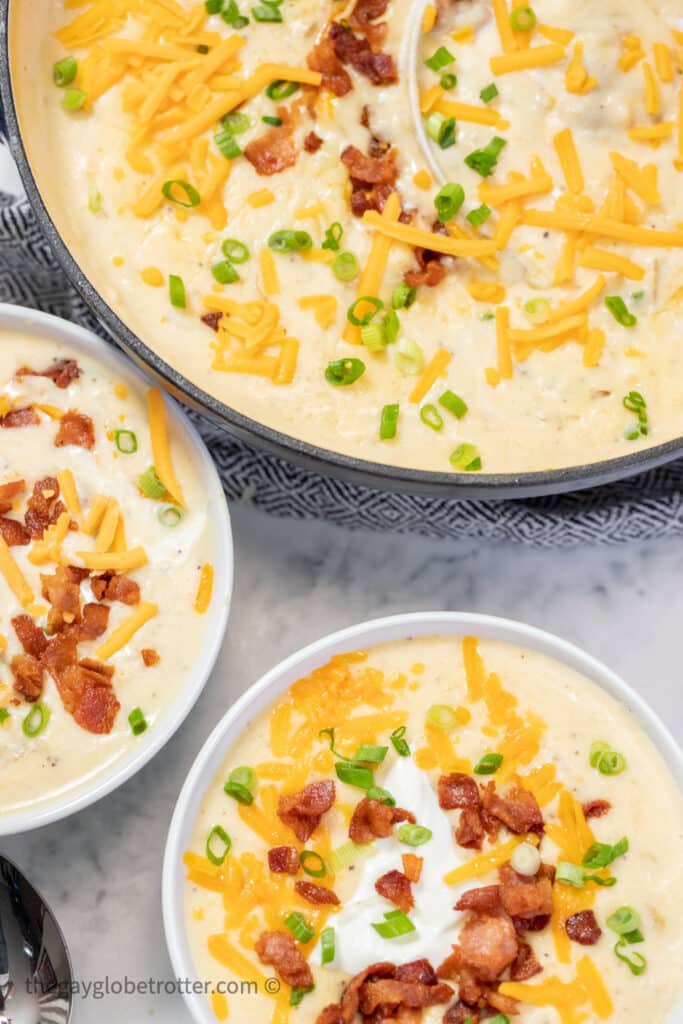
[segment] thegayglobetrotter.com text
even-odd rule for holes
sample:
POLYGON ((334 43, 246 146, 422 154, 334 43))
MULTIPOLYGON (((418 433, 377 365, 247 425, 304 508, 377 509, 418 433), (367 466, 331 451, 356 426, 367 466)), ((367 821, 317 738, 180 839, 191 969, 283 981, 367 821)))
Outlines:
POLYGON ((210 981, 184 978, 167 979, 120 977, 106 976, 95 979, 72 979, 70 983, 43 987, 38 979, 29 979, 26 983, 26 990, 29 995, 57 998, 78 997, 85 1000, 97 1000, 110 997, 196 995, 209 995, 215 992, 227 996, 241 995, 256 996, 260 994, 277 995, 281 988, 280 979, 270 976, 260 983, 253 981, 225 980, 210 981))

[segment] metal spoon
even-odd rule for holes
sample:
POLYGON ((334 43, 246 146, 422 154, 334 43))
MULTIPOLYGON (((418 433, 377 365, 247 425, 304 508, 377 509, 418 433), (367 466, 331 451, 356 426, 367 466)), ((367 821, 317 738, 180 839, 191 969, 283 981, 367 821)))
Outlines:
POLYGON ((72 967, 64 938, 54 917, 43 899, 12 862, 0 855, 0 1024, 68 1024, 72 1010, 72 967))

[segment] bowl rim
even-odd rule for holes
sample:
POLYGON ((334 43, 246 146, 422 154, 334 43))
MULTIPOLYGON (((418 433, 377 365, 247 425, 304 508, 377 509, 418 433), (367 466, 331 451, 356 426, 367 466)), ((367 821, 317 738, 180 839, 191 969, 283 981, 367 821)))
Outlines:
MULTIPOLYGON (((214 593, 222 597, 214 601, 207 615, 204 640, 196 661, 185 685, 156 728, 148 731, 140 744, 96 774, 90 784, 78 784, 54 801, 47 801, 38 809, 27 808, 8 815, 0 815, 0 837, 20 834, 63 819, 91 805, 124 783, 145 766, 172 737, 197 702, 210 676, 221 649, 229 617, 233 583, 234 563, 233 539, 229 511, 218 472, 200 435, 178 404, 165 394, 166 406, 170 418, 183 433, 194 450, 198 471, 204 479, 212 515, 211 521, 216 539, 214 558, 214 593)), ((137 389, 149 387, 152 381, 121 353, 106 341, 84 328, 57 317, 23 307, 0 303, 0 332, 11 331, 23 332, 70 346, 77 352, 83 352, 115 372, 137 389)))
MULTIPOLYGON (((163 916, 167 945, 175 976, 195 982, 198 978, 187 934, 184 906, 186 883, 181 856, 189 844, 199 807, 227 751, 250 719, 266 707, 294 681, 325 662, 332 655, 409 637, 477 635, 480 639, 498 640, 539 651, 582 674, 632 713, 669 765, 674 779, 683 795, 683 752, 662 721, 645 700, 616 673, 582 648, 545 630, 511 619, 477 613, 434 611, 402 614, 366 621, 325 636, 290 655, 255 681, 228 710, 201 747, 181 789, 172 817, 165 848, 162 877, 163 916)), ((192 985, 185 985, 182 994, 196 1024, 216 1024, 206 995, 191 991, 192 985)), ((683 995, 674 1010, 677 1019, 683 1011, 683 995)))
POLYGON ((559 494, 599 486, 628 478, 663 465, 683 455, 683 436, 642 450, 598 462, 545 471, 510 473, 465 473, 429 471, 391 465, 341 454, 276 430, 232 408, 199 387, 165 361, 126 325, 100 293, 79 265, 53 219, 39 187, 24 143, 14 93, 10 47, 10 18, 19 0, 0 0, 0 97, 7 122, 9 147, 17 166, 30 205, 55 257, 71 283, 118 346, 174 395, 237 438, 306 469, 369 488, 444 498, 492 499, 534 497, 559 494))

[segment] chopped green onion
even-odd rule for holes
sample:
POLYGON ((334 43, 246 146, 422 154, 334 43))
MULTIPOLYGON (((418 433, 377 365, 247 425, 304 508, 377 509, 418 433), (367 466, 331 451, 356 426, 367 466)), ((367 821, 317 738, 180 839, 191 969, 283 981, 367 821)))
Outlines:
POLYGON ((300 252, 310 249, 313 245, 313 241, 309 233, 305 231, 295 230, 282 230, 272 233, 268 239, 268 246, 274 251, 280 253, 300 252))
POLYGON ((435 405, 430 403, 423 406, 420 410, 420 418, 422 422, 436 432, 443 430, 444 421, 437 409, 435 405))
POLYGON ((87 93, 78 88, 69 88, 66 91, 62 100, 62 106, 65 111, 70 112, 81 110, 87 101, 87 93))
POLYGON ((606 744, 600 741, 596 741, 591 747, 590 756, 589 760, 592 767, 597 768, 601 774, 609 776, 621 774, 627 768, 627 761, 623 755, 613 750, 606 744))
POLYGON ((640 301, 644 298, 645 294, 645 290, 638 290, 640 291, 633 292, 631 297, 635 301, 640 301))
POLYGON ((183 519, 183 511, 176 506, 172 505, 168 505, 160 508, 157 513, 157 518, 162 525, 168 528, 176 528, 183 519))
POLYGON ((649 418, 646 401, 640 392, 633 390, 623 399, 623 407, 637 416, 637 423, 631 428, 627 428, 626 434, 626 438, 630 440, 634 440, 641 436, 647 436, 649 432, 649 418))
POLYGON ((334 222, 325 232, 325 238, 320 248, 330 250, 337 252, 339 250, 342 237, 344 232, 342 225, 338 222, 334 222))
POLYGON ((360 326, 361 341, 369 351, 376 352, 382 351, 385 348, 387 343, 382 325, 378 323, 371 323, 360 326))
POLYGON ((488 177, 492 175, 493 171, 496 166, 498 158, 503 149, 507 144, 506 140, 496 136, 492 140, 485 148, 473 151, 465 159, 465 163, 483 177, 488 177))
POLYGON ((510 1024, 509 1017, 504 1014, 498 1014, 487 1020, 486 1024, 510 1024))
POLYGON ((372 850, 374 844, 357 844, 350 840, 330 853, 328 857, 328 862, 332 871, 336 874, 352 866, 369 854, 372 850))
POLYGON ((421 346, 414 341, 406 338, 403 338, 398 341, 394 358, 395 365, 400 372, 405 375, 417 375, 422 371, 424 364, 424 354, 421 346))
POLYGON ((169 295, 171 304, 176 308, 185 309, 187 304, 185 285, 181 276, 169 274, 169 295))
POLYGON ((514 9, 510 14, 510 23, 514 31, 523 32, 529 32, 537 25, 537 18, 532 8, 528 6, 522 6, 514 9))
POLYGON ((437 212, 438 219, 442 224, 451 219, 459 211, 465 200, 465 192, 461 185, 453 183, 449 183, 442 188, 435 197, 434 202, 437 212))
POLYGON ((205 0, 205 7, 208 15, 220 13, 223 8, 224 0, 205 0))
POLYGON ((226 239, 222 245, 222 251, 228 260, 235 264, 242 264, 248 261, 250 257, 250 252, 247 246, 243 243, 234 239, 226 239))
POLYGON ((315 931, 300 912, 291 912, 284 920, 285 927, 291 932, 297 940, 304 944, 309 942, 315 937, 315 931))
POLYGON ((367 798, 388 806, 396 806, 396 801, 389 791, 381 787, 373 786, 367 790, 367 798))
POLYGON ((417 288, 405 284, 400 284, 395 287, 392 293, 392 299, 391 304, 394 309, 409 308, 414 302, 417 296, 417 288))
POLYGON ((629 850, 629 842, 627 837, 623 837, 618 843, 613 846, 609 844, 595 843, 590 846, 583 858, 582 862, 585 867, 596 869, 607 867, 629 850))
MULTIPOLYGON (((314 990, 315 986, 311 985, 307 987, 292 987, 290 994, 289 1005, 294 1007, 299 1005, 305 996, 314 990)), ((267 20, 265 19, 257 19, 258 20, 267 20)))
POLYGON ((197 52, 203 55, 209 54, 210 50, 209 46, 205 44, 198 44, 197 47, 197 52))
POLYGON ((429 724, 444 731, 451 732, 458 726, 457 712, 448 705, 433 705, 426 711, 426 717, 429 724))
POLYGON ((388 747, 376 745, 361 745, 357 750, 353 759, 356 762, 379 764, 383 762, 388 752, 388 747))
POLYGON ((390 738, 391 741, 397 754, 402 757, 410 757, 410 748, 405 738, 406 732, 407 730, 405 725, 399 727, 391 733, 390 738))
POLYGON ((345 762, 338 762, 334 764, 337 776, 340 781, 357 788, 365 790, 371 789, 374 785, 374 773, 368 768, 351 763, 345 762))
POLYGON ((154 466, 150 466, 138 479, 138 485, 142 492, 150 499, 157 500, 163 497, 166 493, 166 489, 159 479, 154 466))
POLYGON ((221 11, 221 16, 225 23, 238 30, 249 24, 249 19, 239 13, 239 9, 235 0, 229 0, 228 6, 221 11))
POLYGON ((265 91, 267 96, 272 100, 279 101, 288 98, 294 94, 299 90, 299 84, 293 81, 279 80, 270 84, 265 91))
POLYGON ((248 130, 251 126, 251 118, 245 114, 237 111, 233 111, 223 116, 221 120, 222 126, 230 132, 233 136, 241 134, 248 130))
POLYGON ((483 756, 479 761, 474 768, 474 773, 481 775, 490 775, 495 774, 500 767, 503 761, 503 755, 496 753, 490 753, 483 756))
POLYGON ((275 116, 267 116, 262 116, 262 122, 270 126, 276 127, 280 127, 284 123, 282 118, 275 116))
POLYGON ((385 921, 381 923, 372 923, 372 926, 379 935, 385 939, 394 939, 410 933, 416 930, 414 925, 402 910, 388 912, 384 914, 385 921))
POLYGON ((488 103, 499 96, 499 91, 495 83, 492 83, 480 91, 480 97, 483 102, 488 103))
POLYGON ((201 203, 201 198, 196 188, 188 182, 181 179, 172 179, 166 181, 162 186, 162 193, 167 200, 184 208, 192 208, 197 206, 201 203), (175 190, 179 190, 183 194, 184 198, 179 197, 175 194, 175 190))
POLYGON ((53 79, 56 85, 61 88, 71 85, 76 78, 78 71, 78 64, 76 60, 73 56, 68 56, 54 63, 53 72, 53 79))
POLYGON ((89 211, 96 214, 96 213, 100 212, 101 208, 102 197, 94 182, 89 182, 88 199, 88 207, 89 211))
POLYGON ((336 944, 335 929, 332 927, 326 927, 321 933, 321 962, 323 966, 329 964, 334 961, 336 953, 336 944))
POLYGON ((466 218, 473 226, 478 227, 482 226, 489 218, 492 212, 491 208, 484 204, 481 205, 481 206, 471 211, 467 214, 466 218))
MULTIPOLYGON (((283 22, 283 18, 279 8, 272 5, 265 4, 252 9, 252 14, 256 22, 265 23, 279 23, 283 22)), ((287 83, 291 85, 295 85, 295 83, 287 83)), ((297 84, 293 92, 298 88, 297 84)), ((293 93, 286 93, 287 96, 293 93)))
POLYGON ((138 444, 137 435, 133 431, 126 429, 119 429, 115 431, 114 439, 117 450, 124 454, 134 454, 138 449, 138 444))
POLYGON ((376 315, 384 308, 384 304, 382 300, 374 296, 364 296, 357 299, 349 308, 347 312, 347 318, 349 322, 355 326, 362 326, 370 324, 376 315), (370 305, 372 308, 364 313, 360 317, 358 314, 358 307, 362 304, 370 305))
POLYGON ((442 114, 438 112, 434 112, 427 118, 426 127, 427 135, 444 150, 455 145, 456 139, 456 119, 453 117, 447 118, 442 114))
POLYGON ((426 827, 414 824, 401 824, 397 831, 397 836, 399 841, 412 847, 418 847, 424 845, 432 839, 433 835, 432 831, 426 827))
POLYGON ((205 850, 207 859, 216 866, 222 866, 226 858, 230 851, 232 843, 231 839, 227 832, 219 825, 215 825, 210 832, 207 838, 205 850), (218 844, 218 850, 215 849, 218 844))
POLYGON ((254 787, 256 780, 255 772, 249 767, 241 766, 230 771, 229 780, 230 781, 250 789, 254 787))
POLYGON ((629 311, 623 299, 619 296, 609 296, 605 298, 605 304, 616 321, 622 326, 628 328, 634 327, 637 323, 637 317, 629 311))
POLYGON ((128 720, 132 731, 135 736, 139 736, 147 730, 148 724, 144 714, 139 706, 133 710, 128 716, 128 720))
POLYGON ((0 708, 0 725, 7 721, 11 717, 9 711, 5 708, 0 708))
POLYGON ((331 265, 331 269, 338 280, 345 282, 349 282, 353 280, 357 277, 359 270, 358 260, 354 254, 347 250, 337 253, 331 265))
POLYGON ((598 875, 585 874, 584 881, 587 882, 592 881, 597 885, 603 887, 611 887, 617 884, 617 879, 614 877, 604 878, 598 875))
POLYGON ((606 922, 609 928, 620 935, 625 935, 639 930, 641 923, 640 915, 631 906, 621 906, 607 918, 606 922))
POLYGON ((217 282, 224 285, 234 283, 240 281, 239 273, 233 265, 230 260, 225 260, 214 264, 211 268, 212 275, 217 282))
POLYGON ((241 155, 243 151, 235 139, 233 133, 226 129, 224 129, 214 135, 214 141, 217 147, 225 158, 232 161, 241 155))
POLYGON ((444 407, 458 419, 463 418, 468 410, 468 406, 462 398, 451 391, 452 390, 448 390, 442 394, 438 400, 440 405, 444 407))
POLYGON ((524 310, 534 323, 542 324, 547 322, 551 308, 551 302, 546 298, 537 298, 525 302, 524 310))
POLYGON ((454 89, 457 85, 458 80, 456 75, 452 73, 442 75, 440 79, 440 84, 441 88, 447 91, 454 89))
POLYGON ((583 888, 584 885, 585 873, 582 867, 569 862, 559 861, 557 865, 556 874, 556 880, 564 884, 577 888, 583 888))
POLYGON ((454 468, 461 469, 467 472, 475 472, 481 470, 482 466, 482 462, 477 447, 471 444, 465 443, 458 446, 451 454, 450 461, 454 468))
POLYGON ((227 781, 224 786, 224 792, 241 804, 246 805, 251 805, 254 799, 253 795, 247 787, 233 781, 227 781))
POLYGON ((316 878, 322 878, 326 876, 327 870, 324 860, 317 852, 309 850, 303 850, 298 857, 302 868, 306 874, 316 878))
POLYGON ((624 951, 629 944, 628 937, 624 936, 615 944, 614 951, 617 958, 626 964, 633 975, 638 976, 642 975, 647 969, 647 959, 641 954, 634 951, 627 955, 624 951))
POLYGON ((425 61, 426 66, 434 71, 438 71, 454 61, 455 59, 454 55, 445 47, 441 45, 432 56, 425 61))
POLYGON ((396 312, 392 308, 386 312, 382 318, 382 326, 384 333, 386 344, 393 344, 397 339, 400 329, 400 321, 396 312))
POLYGON ((41 701, 34 703, 31 709, 22 721, 22 730, 25 736, 29 738, 34 738, 41 734, 46 728, 51 716, 51 712, 49 707, 41 701))
POLYGON ((335 386, 348 386, 354 383, 362 376, 365 371, 365 365, 361 360, 354 358, 344 358, 329 363, 325 371, 325 377, 328 382, 335 386))
POLYGON ((327 728, 319 731, 319 737, 329 737, 329 750, 338 758, 349 763, 355 763, 355 758, 349 758, 339 752, 335 747, 335 728, 327 728))

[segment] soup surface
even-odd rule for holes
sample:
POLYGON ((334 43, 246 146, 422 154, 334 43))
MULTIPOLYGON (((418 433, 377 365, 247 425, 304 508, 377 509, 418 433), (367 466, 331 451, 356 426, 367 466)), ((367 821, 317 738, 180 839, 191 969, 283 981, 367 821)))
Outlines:
POLYGON ((42 0, 38 40, 34 6, 13 4, 13 38, 18 102, 33 164, 54 218, 74 254, 109 303, 147 344, 194 383, 259 422, 338 453, 416 469, 509 472, 552 469, 618 457, 682 435, 681 298, 683 283, 683 106, 681 96, 682 15, 677 0, 538 1, 532 9, 502 0, 415 6, 404 0, 331 4, 305 0, 249 5, 217 0, 207 6, 185 0, 91 0, 74 9, 62 0, 42 0))
POLYGON ((206 611, 211 600, 212 557, 215 539, 207 517, 203 482, 195 465, 196 454, 175 423, 167 419, 160 392, 137 390, 95 359, 48 341, 7 331, 0 333, 0 795, 0 816, 44 805, 77 789, 132 751, 170 710, 189 678, 206 638, 206 611))
POLYGON ((253 718, 231 748, 199 808, 191 848, 186 855, 186 925, 197 971, 218 1020, 347 1024, 381 1019, 452 1024, 509 1017, 524 1024, 571 1024, 583 1021, 667 1022, 681 990, 680 973, 670 969, 683 955, 681 856, 683 852, 683 800, 660 756, 629 712, 587 679, 544 655, 497 642, 438 637, 397 642, 336 658, 295 683, 271 708, 253 718))

